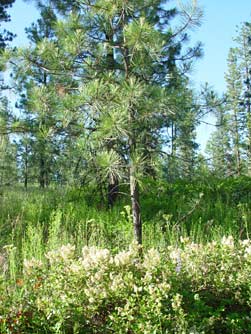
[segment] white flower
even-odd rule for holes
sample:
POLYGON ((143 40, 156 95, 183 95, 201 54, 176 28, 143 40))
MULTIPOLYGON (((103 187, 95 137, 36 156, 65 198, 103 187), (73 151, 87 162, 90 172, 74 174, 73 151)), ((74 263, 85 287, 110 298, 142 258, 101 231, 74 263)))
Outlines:
POLYGON ((246 258, 250 256, 251 254, 251 246, 250 246, 246 248, 245 251, 244 257, 246 258))
POLYGON ((234 245, 234 240, 232 236, 228 236, 228 237, 223 236, 223 238, 221 240, 221 244, 225 246, 231 247, 231 249, 234 245))
POLYGON ((190 240, 189 241, 189 237, 182 237, 181 235, 180 240, 180 242, 184 244, 188 244, 190 240))
POLYGON ((30 273, 35 270, 42 267, 43 265, 42 261, 38 260, 34 258, 33 258, 30 260, 24 259, 23 265, 24 269, 24 270, 26 273, 30 273))
POLYGON ((161 259, 160 260, 160 255, 158 251, 154 249, 150 249, 144 257, 143 267, 148 269, 152 269, 157 267, 160 263, 161 259))
POLYGON ((64 261, 65 262, 73 258, 75 250, 75 246, 69 244, 61 246, 58 250, 53 250, 48 252, 46 255, 46 257, 50 261, 51 265, 52 263, 64 261))
POLYGON ((75 250, 75 246, 68 244, 67 245, 63 245, 59 250, 59 253, 61 257, 64 260, 68 260, 66 259, 72 258, 72 257, 74 254, 75 250))
POLYGON ((133 285, 133 291, 136 293, 140 292, 144 289, 141 287, 139 287, 135 285, 133 285))
POLYGON ((88 270, 91 268, 99 266, 102 264, 109 264, 111 258, 109 250, 105 249, 99 249, 95 247, 89 247, 85 246, 82 250, 82 264, 85 269, 88 270))
POLYGON ((241 240, 239 241, 241 245, 245 247, 250 245, 250 240, 248 239, 244 239, 246 240, 241 240))
POLYGON ((95 299, 92 297, 91 296, 88 300, 90 304, 91 304, 95 303, 95 299))
POLYGON ((179 257, 180 259, 180 250, 178 249, 173 249, 170 253, 170 258, 176 262, 179 257))
POLYGON ((173 259, 173 263, 177 264, 176 265, 176 271, 178 274, 181 270, 182 266, 181 253, 180 249, 175 249, 170 252, 170 257, 172 261, 173 259))
POLYGON ((130 264, 131 262, 131 253, 128 251, 129 252, 123 251, 119 253, 114 256, 114 262, 116 266, 125 266, 130 264))
POLYGON ((81 271, 82 267, 81 265, 80 267, 80 265, 76 263, 72 263, 70 266, 70 268, 69 268, 72 273, 79 273, 81 271))
POLYGON ((111 284, 110 287, 111 291, 114 291, 123 289, 125 287, 125 283, 123 279, 121 278, 123 277, 110 275, 111 281, 110 280, 111 284))

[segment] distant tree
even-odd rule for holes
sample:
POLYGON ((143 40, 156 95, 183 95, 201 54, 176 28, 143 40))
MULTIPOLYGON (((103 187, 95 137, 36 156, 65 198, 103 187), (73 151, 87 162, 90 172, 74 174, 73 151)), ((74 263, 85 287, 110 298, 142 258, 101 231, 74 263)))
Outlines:
POLYGON ((216 126, 217 128, 215 132, 213 132, 207 144, 206 151, 211 158, 210 162, 210 166, 211 170, 215 176, 220 177, 225 177, 230 176, 234 174, 233 169, 234 166, 233 161, 233 156, 232 152, 231 141, 229 133, 229 116, 226 110, 225 105, 221 105, 215 109, 216 121, 216 126))
POLYGON ((226 95, 226 102, 224 106, 224 110, 218 110, 218 123, 221 124, 213 136, 210 141, 211 151, 215 159, 215 155, 219 156, 216 152, 221 152, 222 157, 218 161, 218 166, 223 171, 222 175, 237 175, 246 174, 251 175, 251 24, 245 21, 238 30, 238 34, 234 39, 236 46, 230 49, 228 57, 228 68, 225 77, 227 86, 226 95), (215 149, 214 155, 212 151, 213 146, 215 149), (230 172, 230 166, 230 162, 232 167, 230 172))
MULTIPOLYGON (((1 78, 0 105, 0 185, 12 183, 17 180, 16 156, 15 147, 10 139, 10 134, 9 129, 10 125, 13 119, 9 106, 7 98, 3 96, 3 81, 1 78)), ((0 4, 0 61, 2 64, 2 53, 8 42, 13 40, 14 34, 2 28, 2 23, 10 21, 10 16, 6 10, 11 7, 15 0, 3 0, 0 4)), ((4 69, 1 63, 0 68, 1 72, 4 69)))
MULTIPOLYGON (((56 86, 60 84, 55 79, 52 74, 43 69, 35 62, 29 64, 29 69, 22 67, 25 64, 17 62, 13 69, 14 80, 16 89, 21 97, 17 105, 21 113, 19 121, 25 128, 24 133, 18 145, 20 153, 19 156, 20 164, 23 168, 24 185, 27 187, 28 180, 32 175, 28 175, 28 171, 37 171, 37 178, 41 188, 48 186, 53 176, 53 170, 57 146, 57 137, 54 132, 54 128, 57 121, 55 117, 56 107, 58 98, 56 94, 56 86), (32 159, 28 158, 32 156, 32 159)), ((27 36, 31 43, 36 47, 39 43, 45 39, 49 41, 54 35, 53 27, 56 17, 50 7, 43 7, 41 10, 41 18, 29 28, 26 29, 27 36)))
POLYGON ((237 37, 233 39, 236 42, 237 46, 235 50, 237 61, 236 59, 239 72, 241 78, 242 86, 241 94, 239 104, 243 108, 242 115, 242 133, 244 140, 244 148, 246 156, 247 163, 247 167, 248 175, 251 175, 251 24, 245 21, 240 28, 237 37))
POLYGON ((8 7, 9 9, 15 1, 16 0, 1 0, 0 5, 0 49, 3 49, 6 45, 7 42, 13 40, 14 34, 6 30, 1 28, 2 22, 6 22, 10 21, 10 16, 7 11, 8 7))
POLYGON ((245 109, 241 101, 241 97, 243 86, 242 78, 240 68, 238 61, 238 50, 231 48, 229 52, 228 59, 228 70, 225 76, 227 87, 227 102, 226 107, 229 113, 229 134, 231 138, 233 150, 234 162, 234 166, 235 174, 239 176, 243 173, 243 150, 244 138, 243 131, 245 127, 245 109))
POLYGON ((197 179, 201 179, 203 180, 207 178, 210 174, 209 166, 208 161, 204 154, 201 153, 200 152, 196 158, 195 172, 196 178, 197 179))
POLYGON ((172 173, 177 177, 184 178, 188 179, 193 177, 195 172, 196 159, 198 146, 196 142, 196 131, 198 111, 198 107, 195 95, 192 89, 188 89, 188 83, 182 84, 179 89, 179 102, 176 107, 175 132, 175 136, 174 143, 172 144, 175 148, 175 152, 176 153, 172 152, 172 156, 174 156, 176 160, 176 167, 172 173))
POLYGON ((16 147, 12 141, 11 141, 9 129, 10 125, 13 121, 11 112, 9 107, 7 98, 3 97, 0 100, 0 186, 14 184, 17 182, 17 167, 16 160, 17 162, 16 156, 17 152, 16 151, 16 147))

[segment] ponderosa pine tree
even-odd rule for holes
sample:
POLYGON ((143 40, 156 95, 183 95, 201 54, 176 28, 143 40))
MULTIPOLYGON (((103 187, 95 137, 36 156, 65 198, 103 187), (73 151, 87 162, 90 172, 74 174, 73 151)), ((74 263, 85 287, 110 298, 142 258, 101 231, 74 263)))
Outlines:
POLYGON ((244 22, 239 30, 238 36, 234 40, 237 45, 236 49, 237 62, 242 83, 242 89, 239 104, 243 108, 242 121, 243 127, 242 131, 242 135, 244 139, 244 150, 246 155, 247 165, 247 171, 248 175, 251 175, 251 24, 247 22, 244 22))
POLYGON ((13 143, 10 138, 10 133, 9 129, 13 121, 13 118, 9 108, 8 101, 6 97, 1 97, 0 100, 0 186, 13 184, 17 182, 17 178, 16 147, 13 143))
MULTIPOLYGON (((24 136, 23 144, 27 147, 27 135, 29 132, 29 146, 31 147, 33 159, 33 165, 37 164, 39 186, 43 188, 50 183, 50 172, 53 162, 52 152, 54 148, 55 143, 50 132, 51 127, 53 127, 55 120, 53 107, 55 103, 51 92, 51 83, 52 79, 51 75, 44 70, 37 64, 29 64, 29 70, 23 70, 22 65, 17 63, 14 69, 15 73, 14 79, 17 84, 16 86, 22 96, 20 101, 18 107, 23 110, 22 116, 20 120, 26 125, 27 132, 24 136)), ((52 24, 55 19, 53 12, 50 8, 46 7, 41 10, 41 16, 36 25, 34 22, 31 27, 26 30, 29 41, 35 46, 39 44, 44 39, 50 40, 53 36, 52 24)), ((26 161, 22 164, 25 168, 24 174, 25 184, 27 188, 28 178, 26 174, 28 169, 28 160, 26 154, 21 154, 26 161)), ((27 148, 22 151, 27 153, 27 148)))
MULTIPOLYGON (((225 119, 223 129, 218 129, 217 134, 213 135, 218 138, 221 132, 220 139, 224 135, 228 143, 224 155, 224 150, 222 150, 222 162, 226 161, 225 169, 228 170, 229 158, 231 154, 232 166, 233 166, 231 175, 237 175, 246 174, 250 175, 251 171, 251 85, 250 87, 251 79, 251 25, 247 22, 242 24, 239 29, 237 37, 234 39, 236 46, 230 49, 228 57, 228 70, 225 76, 227 86, 226 97, 226 103, 224 109, 225 119)), ((216 147, 219 143, 213 144, 211 140, 211 145, 216 147)))
POLYGON ((33 61, 38 48, 41 42, 45 40, 49 41, 54 39, 54 34, 53 26, 56 20, 56 16, 50 6, 44 6, 40 8, 41 12, 41 18, 29 28, 26 29, 28 38, 33 45, 32 54, 29 59, 21 51, 18 51, 18 59, 24 60, 20 62, 13 60, 14 81, 16 85, 16 89, 21 95, 18 105, 21 115, 19 121, 24 127, 24 136, 20 140, 19 147, 20 151, 19 158, 25 160, 19 164, 24 167, 24 184, 27 185, 28 178, 33 179, 36 171, 38 181, 41 188, 46 187, 53 180, 62 180, 63 178, 59 164, 65 151, 66 139, 65 126, 61 126, 64 121, 68 124, 68 121, 59 116, 60 99, 64 94, 64 85, 72 80, 66 77, 55 75, 40 66, 39 60, 33 61), (27 144, 29 147, 29 153, 30 159, 27 160, 27 144), (31 175, 27 178, 27 170, 33 171, 31 175), (27 163, 31 165, 27 169, 27 163))
MULTIPOLYGON (((10 16, 7 11, 8 7, 9 9, 15 1, 16 0, 1 0, 0 5, 0 29, 1 27, 1 23, 10 21, 10 16)), ((0 50, 5 48, 7 42, 12 41, 14 36, 14 34, 10 32, 5 29, 1 29, 0 32, 0 50)))
POLYGON ((196 140, 196 130, 198 111, 198 104, 193 91, 183 77, 183 83, 180 84, 178 94, 176 95, 175 110, 175 114, 171 118, 171 126, 169 130, 169 142, 167 141, 169 145, 169 152, 168 161, 169 169, 167 175, 167 177, 171 180, 179 178, 192 178, 195 172, 196 158, 196 151, 198 147, 196 140))
POLYGON ((217 107, 214 112, 216 117, 216 127, 217 127, 216 131, 212 133, 211 137, 208 142, 206 150, 211 159, 210 158, 209 165, 211 170, 214 176, 219 178, 223 178, 228 176, 232 176, 234 173, 233 168, 234 164, 233 161, 233 157, 231 143, 231 139, 229 133, 230 129, 229 124, 229 115, 226 110, 225 106, 224 104, 217 107))
MULTIPOLYGON (((63 87, 65 93, 56 109, 69 115, 81 111, 84 122, 82 126, 82 137, 89 140, 85 142, 93 159, 104 177, 111 176, 128 180, 129 184, 135 240, 142 244, 142 225, 140 207, 140 191, 139 186, 142 173, 146 170, 145 165, 149 163, 149 156, 153 158, 159 154, 155 148, 162 143, 162 131, 166 126, 169 116, 175 112, 174 95, 179 93, 176 84, 182 73, 177 63, 184 64, 183 69, 189 68, 191 58, 198 56, 200 52, 200 45, 182 52, 182 45, 187 39, 187 31, 190 27, 198 24, 201 13, 194 0, 191 7, 179 12, 175 9, 169 9, 166 1, 153 0, 123 1, 100 0, 87 1, 81 0, 68 17, 55 25, 55 37, 51 40, 45 38, 36 45, 35 49, 22 51, 22 58, 24 62, 37 65, 50 75, 60 76, 65 79, 71 77, 76 83, 74 92, 66 81, 63 87), (170 19, 179 13, 183 19, 182 25, 174 30, 171 26, 170 19), (112 66, 108 67, 109 59, 112 60, 112 66), (148 137, 146 142, 146 132, 148 137)), ((38 94, 36 99, 45 98, 48 92, 44 90, 44 97, 38 94)))
POLYGON ((245 126, 244 118, 245 112, 243 105, 240 103, 243 86, 241 73, 240 69, 240 65, 238 63, 238 49, 231 48, 229 52, 228 59, 228 71, 225 76, 227 87, 227 102, 226 107, 229 113, 229 134, 232 142, 234 159, 234 166, 235 174, 239 176, 242 174, 243 170, 243 130, 245 126))
MULTIPOLYGON (((13 118, 9 106, 8 100, 3 94, 2 88, 4 87, 2 77, 0 80, 1 91, 0 92, 0 185, 12 183, 17 180, 16 158, 16 154, 15 147, 10 139, 10 129, 13 118)), ((2 55, 7 43, 13 40, 14 34, 2 28, 2 24, 6 22, 10 21, 10 16, 7 11, 11 7, 15 0, 3 0, 0 4, 0 67, 0 71, 2 71, 4 67, 2 63, 5 63, 2 60, 2 55)))

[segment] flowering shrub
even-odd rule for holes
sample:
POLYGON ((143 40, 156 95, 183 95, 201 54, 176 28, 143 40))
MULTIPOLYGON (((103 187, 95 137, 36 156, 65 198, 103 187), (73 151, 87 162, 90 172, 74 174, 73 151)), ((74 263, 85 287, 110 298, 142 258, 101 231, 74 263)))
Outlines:
POLYGON ((228 237, 219 242, 212 242, 204 245, 192 243, 187 239, 182 239, 179 247, 171 246, 162 252, 152 249, 145 251, 134 244, 127 250, 114 255, 108 250, 91 247, 83 247, 81 256, 76 256, 74 246, 68 245, 47 253, 44 261, 32 260, 24 261, 22 277, 16 280, 15 285, 7 284, 5 280, 0 280, 0 334, 41 333, 80 334, 97 333, 136 334, 173 333, 177 334, 208 333, 251 333, 251 327, 251 242, 247 240, 234 243, 233 238, 228 237))

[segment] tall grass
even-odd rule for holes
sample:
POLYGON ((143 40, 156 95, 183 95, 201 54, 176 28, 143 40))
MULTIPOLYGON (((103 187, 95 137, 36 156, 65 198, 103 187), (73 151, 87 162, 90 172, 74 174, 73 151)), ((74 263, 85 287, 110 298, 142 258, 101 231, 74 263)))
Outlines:
MULTIPOLYGON (((59 247, 64 244, 70 243, 75 245, 77 253, 84 245, 104 247, 116 252, 127 247, 133 239, 132 222, 129 202, 122 198, 111 210, 96 199, 90 199, 89 192, 77 189, 64 188, 41 190, 35 188, 28 191, 18 188, 12 189, 4 189, 0 201, 0 255, 6 252, 3 247, 7 245, 12 251, 12 264, 16 268, 13 272, 21 270, 20 264, 24 258, 32 258, 43 259, 45 252, 59 247)), ((189 182, 180 181, 172 184, 158 183, 147 180, 141 197, 143 226, 143 240, 145 248, 155 247, 160 249, 172 244, 178 244, 181 236, 189 236, 193 241, 202 243, 212 240, 219 240, 225 235, 232 235, 237 239, 249 238, 251 230, 251 182, 249 178, 241 178, 223 181, 213 180, 206 182, 189 182)))

